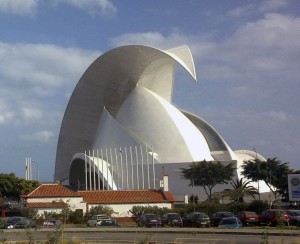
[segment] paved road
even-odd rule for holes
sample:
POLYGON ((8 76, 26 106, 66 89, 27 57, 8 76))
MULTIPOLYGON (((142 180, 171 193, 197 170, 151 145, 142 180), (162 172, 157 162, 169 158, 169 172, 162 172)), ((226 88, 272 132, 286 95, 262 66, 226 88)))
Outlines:
MULTIPOLYGON (((63 239, 68 240, 72 239, 77 240, 81 240, 83 244, 85 239, 92 243, 144 243, 148 240, 152 243, 162 244, 181 243, 192 243, 227 244, 232 243, 236 244, 240 243, 245 244, 255 244, 263 242, 263 237, 267 236, 269 243, 300 243, 300 230, 293 230, 285 229, 281 230, 271 229, 250 229, 246 228, 239 230, 235 230, 212 228, 140 228, 65 228, 63 234, 63 239)), ((0 234, 0 240, 4 237, 9 241, 24 240, 28 240, 28 233, 24 230, 4 230, 4 232, 0 234)), ((41 229, 37 230, 30 230, 33 235, 33 240, 46 240, 49 233, 53 233, 54 229, 41 229)))

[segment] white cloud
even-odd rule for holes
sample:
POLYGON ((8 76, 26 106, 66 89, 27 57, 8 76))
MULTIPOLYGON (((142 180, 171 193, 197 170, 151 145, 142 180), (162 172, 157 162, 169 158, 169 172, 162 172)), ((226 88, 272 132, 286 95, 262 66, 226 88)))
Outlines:
POLYGON ((55 45, 39 44, 32 44, 18 43, 14 44, 0 43, 0 58, 6 62, 0 62, 0 94, 2 89, 14 89, 14 87, 18 87, 22 92, 26 91, 33 96, 37 95, 42 96, 53 93, 60 85, 65 84, 72 83, 79 79, 83 72, 87 67, 100 53, 85 50, 70 48, 63 48, 55 45), (5 82, 9 79, 9 83, 5 82))
POLYGON ((32 141, 41 142, 47 142, 51 140, 54 137, 54 133, 51 131, 38 131, 31 135, 25 135, 21 136, 21 138, 23 141, 27 141, 34 142, 32 141))
POLYGON ((189 41, 189 37, 176 32, 172 32, 169 36, 165 36, 158 32, 146 32, 144 33, 127 33, 111 39, 112 46, 116 46, 131 45, 135 44, 136 45, 145 45, 153 47, 165 49, 175 47, 179 45, 185 44, 189 41))
POLYGON ((287 5, 287 1, 285 0, 264 0, 266 1, 261 1, 257 4, 251 3, 252 4, 243 5, 230 11, 227 15, 227 16, 236 17, 240 17, 251 16, 256 13, 263 13, 273 11, 275 11, 287 5))
POLYGON ((254 4, 247 4, 249 5, 244 5, 235 9, 231 10, 228 14, 228 16, 237 17, 245 16, 246 15, 250 15, 250 13, 252 13, 255 9, 255 8, 254 4))
POLYGON ((264 11, 274 11, 287 5, 288 1, 286 0, 265 0, 267 1, 263 1, 260 3, 259 10, 263 12, 264 11))
MULTIPOLYGON (((53 0, 53 2, 44 1, 49 4, 62 3, 67 4, 87 12, 92 16, 99 15, 114 15, 117 11, 116 6, 109 0, 53 0)), ((11 14, 20 15, 33 15, 36 13, 38 6, 44 0, 0 0, 0 12, 11 14)))
POLYGON ((15 116, 14 112, 10 111, 0 111, 0 125, 5 125, 10 124, 13 120, 13 119, 15 116))
POLYGON ((35 13, 38 3, 39 0, 1 0, 0 3, 0 12, 13 14, 22 15, 31 15, 35 13))
POLYGON ((278 14, 266 14, 263 19, 240 26, 235 33, 222 42, 217 42, 208 40, 191 44, 194 51, 194 55, 199 57, 200 62, 205 73, 205 78, 217 80, 232 79, 236 80, 241 79, 248 79, 266 81, 276 80, 283 79, 296 79, 298 76, 298 61, 300 54, 300 44, 298 41, 300 38, 300 18, 278 14))
POLYGON ((184 44, 189 45, 198 66, 206 72, 202 72, 202 79, 215 80, 239 80, 266 81, 279 80, 280 76, 283 79, 297 79, 299 67, 300 45, 300 18, 279 14, 272 14, 265 14, 262 19, 241 25, 234 33, 222 41, 218 42, 212 37, 208 36, 203 37, 197 36, 189 36, 182 34, 178 31, 174 31, 168 35, 163 35, 157 32, 135 33, 126 33, 112 39, 111 40, 113 46, 119 46, 133 44, 138 44, 147 45, 163 49, 169 48, 184 44))
POLYGON ((117 9, 115 5, 109 0, 56 0, 56 2, 61 3, 63 3, 71 5, 79 9, 86 11, 90 14, 94 16, 95 15, 112 15, 116 13, 117 11, 117 9))
POLYGON ((100 54, 99 52, 72 48, 64 48, 59 46, 44 44, 29 44, 23 43, 9 44, 0 42, 0 59, 5 61, 0 63, 0 101, 2 105, 0 108, 0 125, 5 125, 9 123, 20 126, 21 124, 28 125, 34 122, 35 125, 49 123, 53 118, 54 113, 56 119, 61 119, 61 111, 64 107, 63 102, 66 102, 66 94, 71 91, 86 69, 100 54), (61 104, 59 108, 53 106, 53 98, 55 97, 56 104, 61 104))
POLYGON ((40 109, 32 107, 25 107, 21 108, 21 114, 24 120, 27 121, 33 121, 38 120, 42 118, 42 111, 40 109))

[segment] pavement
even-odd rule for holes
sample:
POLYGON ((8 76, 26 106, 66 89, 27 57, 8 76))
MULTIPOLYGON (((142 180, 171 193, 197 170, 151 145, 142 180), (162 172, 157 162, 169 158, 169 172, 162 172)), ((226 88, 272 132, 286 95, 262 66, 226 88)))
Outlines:
MULTIPOLYGON (((96 231, 99 232, 116 232, 120 233, 124 232, 141 233, 179 233, 212 234, 228 234, 235 235, 233 234, 240 235, 260 235, 267 234, 270 236, 300 236, 300 228, 290 227, 272 227, 252 228, 248 227, 240 229, 216 228, 210 227, 212 228, 172 228, 158 227, 159 228, 152 227, 150 228, 142 227, 91 227, 89 228, 65 228, 64 232, 92 232, 96 231)), ((39 229, 39 231, 54 231, 48 228, 46 229, 39 229)))

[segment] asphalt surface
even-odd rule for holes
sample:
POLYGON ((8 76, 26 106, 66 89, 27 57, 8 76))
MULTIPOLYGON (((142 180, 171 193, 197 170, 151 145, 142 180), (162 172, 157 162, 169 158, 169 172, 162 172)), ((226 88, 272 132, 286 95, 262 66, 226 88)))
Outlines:
MULTIPOLYGON (((214 234, 212 233, 221 234, 256 235, 261 235, 268 232, 268 235, 287 235, 300 236, 300 228, 290 227, 282 227, 284 228, 276 227, 277 228, 272 227, 252 228, 248 227, 240 229, 218 228, 212 228, 214 227, 206 228, 175 228, 169 227, 171 228, 159 227, 158 228, 152 227, 149 228, 145 227, 85 227, 81 228, 77 227, 75 228, 64 228, 64 233, 68 232, 72 233, 87 232, 95 232, 93 231, 102 232, 114 232, 121 233, 123 232, 130 233, 128 232, 137 233, 153 232, 158 233, 201 233, 214 234)), ((45 232, 52 232, 56 229, 52 228, 40 228, 36 231, 45 232)), ((3 230, 4 233, 9 232, 7 233, 16 232, 21 232, 25 230, 21 229, 13 229, 11 230, 3 230)))
MULTIPOLYGON (((262 238, 266 235, 270 243, 299 243, 300 239, 300 230, 293 227, 287 228, 274 228, 270 227, 260 228, 251 228, 247 227, 242 229, 201 228, 162 228, 130 227, 129 228, 123 227, 116 228, 112 227, 85 227, 81 228, 63 228, 63 236, 64 240, 82 240, 83 244, 85 239, 89 243, 146 243, 145 238, 152 237, 150 243, 160 244, 161 243, 167 244, 174 243, 205 243, 222 244, 231 243, 254 244, 261 243, 262 238)), ((5 230, 0 234, 1 238, 6 237, 8 242, 5 243, 17 243, 14 241, 28 241, 28 235, 24 229, 12 230, 5 230)), ((37 241, 47 240, 49 234, 54 232, 55 228, 41 228, 36 230, 32 229, 33 239, 37 241)))

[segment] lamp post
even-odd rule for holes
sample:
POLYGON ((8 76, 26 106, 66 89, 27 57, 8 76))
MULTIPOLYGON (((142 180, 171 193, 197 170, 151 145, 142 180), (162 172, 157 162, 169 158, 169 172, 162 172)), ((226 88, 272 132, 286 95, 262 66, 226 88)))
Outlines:
POLYGON ((33 160, 31 161, 36 164, 37 170, 37 181, 39 181, 39 166, 37 162, 33 160))

